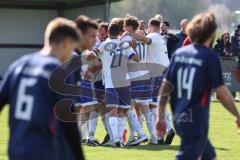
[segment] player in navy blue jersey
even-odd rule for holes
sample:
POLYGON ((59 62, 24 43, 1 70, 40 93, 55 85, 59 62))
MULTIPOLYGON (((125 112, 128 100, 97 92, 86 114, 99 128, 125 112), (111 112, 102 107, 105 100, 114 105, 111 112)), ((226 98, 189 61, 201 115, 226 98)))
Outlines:
MULTIPOLYGON (((10 160, 56 160, 57 158, 56 141, 55 143, 56 132, 54 112, 54 106, 62 97, 50 89, 48 85, 49 83, 49 76, 60 64, 70 58, 73 50, 77 45, 80 37, 78 28, 77 28, 75 23, 63 18, 57 18, 50 22, 46 29, 44 49, 36 53, 25 55, 11 64, 3 78, 0 87, 0 111, 6 104, 10 105, 9 123, 10 131, 9 148, 8 152, 10 160)), ((77 128, 77 123, 75 129, 66 124, 62 125, 65 136, 68 143, 72 148, 76 148, 77 152, 72 151, 76 159, 83 159, 81 150, 80 141, 78 144, 79 136, 77 128), (68 136, 70 135, 67 131, 72 133, 72 137, 68 136), (67 126, 67 130, 63 128, 67 126)))
POLYGON ((180 150, 176 157, 177 160, 211 160, 216 159, 216 154, 214 148, 208 138, 209 122, 209 108, 211 92, 214 89, 220 101, 228 111, 232 113, 237 119, 236 121, 239 128, 240 126, 240 116, 235 104, 234 99, 225 85, 222 77, 222 73, 219 56, 211 48, 213 44, 217 27, 216 21, 214 15, 210 13, 203 13, 194 17, 187 28, 187 32, 193 44, 177 50, 174 54, 166 77, 166 81, 161 88, 160 92, 161 98, 159 110, 159 119, 157 125, 157 130, 161 132, 165 129, 164 112, 168 98, 169 86, 171 83, 174 87, 171 93, 171 101, 170 99, 171 106, 174 116, 174 123, 177 134, 180 136, 181 140, 180 150))

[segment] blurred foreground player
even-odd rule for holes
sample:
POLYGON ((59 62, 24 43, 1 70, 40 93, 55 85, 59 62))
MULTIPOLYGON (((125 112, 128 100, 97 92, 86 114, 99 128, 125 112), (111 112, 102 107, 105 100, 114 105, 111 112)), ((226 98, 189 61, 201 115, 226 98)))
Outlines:
POLYGON ((220 101, 228 111, 234 115, 237 119, 237 124, 240 128, 240 116, 235 104, 234 99, 225 85, 223 81, 220 60, 219 56, 211 48, 213 44, 217 27, 216 21, 214 15, 210 13, 203 13, 194 17, 187 28, 187 33, 193 43, 176 51, 173 57, 166 77, 166 81, 162 86, 160 92, 161 98, 159 112, 160 117, 157 124, 157 129, 162 131, 165 127, 165 121, 161 121, 163 117, 168 98, 167 94, 169 90, 167 91, 169 84, 173 84, 174 88, 173 92, 171 94, 171 107, 175 118, 174 123, 177 133, 181 139, 180 150, 176 158, 178 160, 216 160, 216 154, 214 148, 208 138, 209 120, 209 107, 211 92, 214 89, 220 101))
MULTIPOLYGON (((11 64, 6 73, 0 87, 0 111, 6 104, 10 104, 9 124, 10 130, 9 148, 8 152, 10 160, 56 160, 57 156, 56 143, 55 145, 56 132, 54 112, 54 105, 62 98, 51 90, 48 85, 51 72, 55 70, 59 65, 67 60, 71 57, 73 49, 76 47, 79 40, 79 31, 74 22, 68 20, 63 18, 57 18, 50 22, 46 30, 44 48, 37 53, 26 55, 11 64)), ((78 151, 74 153, 75 159, 83 159, 79 140, 79 136, 76 123, 75 130, 64 124, 63 129, 66 139, 69 145, 78 151), (69 133, 71 130, 72 136, 68 137, 69 133)))

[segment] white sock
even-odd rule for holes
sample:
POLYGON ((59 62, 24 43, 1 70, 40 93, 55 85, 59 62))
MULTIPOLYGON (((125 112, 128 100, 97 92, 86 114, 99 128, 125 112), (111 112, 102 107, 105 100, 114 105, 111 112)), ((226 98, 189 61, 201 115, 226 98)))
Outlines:
POLYGON ((154 122, 156 123, 157 115, 157 108, 151 108, 150 111, 152 114, 154 118, 154 122))
POLYGON ((110 117, 109 119, 109 123, 111 130, 113 136, 114 142, 118 142, 120 139, 119 140, 118 129, 118 118, 116 117, 110 117))
POLYGON ((89 138, 90 140, 94 140, 94 136, 96 129, 98 121, 98 112, 94 111, 92 111, 90 112, 89 125, 89 138))
POLYGON ((118 117, 118 134, 121 141, 122 143, 123 141, 123 136, 126 124, 126 121, 125 117, 118 117))
POLYGON ((137 116, 132 110, 128 110, 127 113, 127 117, 129 121, 131 126, 133 127, 134 131, 136 131, 138 135, 138 136, 142 136, 145 135, 142 127, 140 124, 140 122, 138 120, 137 116))
POLYGON ((146 119, 146 123, 150 136, 152 137, 156 136, 155 127, 154 117, 152 113, 149 111, 146 113, 144 113, 144 115, 146 119))
POLYGON ((129 130, 130 132, 129 139, 133 139, 135 136, 135 132, 129 120, 128 121, 129 130))
POLYGON ((103 116, 106 118, 104 118, 106 126, 107 132, 108 133, 110 137, 110 141, 114 141, 112 131, 111 133, 110 123, 109 125, 109 120, 110 116, 109 118, 109 113, 107 113, 103 116))
POLYGON ((88 121, 79 121, 78 124, 79 130, 80 128, 81 137, 82 141, 84 139, 88 139, 88 121))
POLYGON ((166 128, 167 132, 169 132, 172 128, 173 130, 172 117, 172 116, 168 110, 165 110, 165 114, 166 128))
POLYGON ((143 129, 143 116, 139 116, 141 117, 138 117, 139 122, 143 129))

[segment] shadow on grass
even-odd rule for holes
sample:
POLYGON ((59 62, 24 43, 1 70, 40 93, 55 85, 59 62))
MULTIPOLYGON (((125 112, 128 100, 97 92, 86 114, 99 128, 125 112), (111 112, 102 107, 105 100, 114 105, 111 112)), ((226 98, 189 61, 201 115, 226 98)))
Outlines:
MULTIPOLYGON (((125 146, 125 147, 119 149, 135 150, 141 150, 156 151, 171 150, 175 150, 175 151, 179 150, 179 146, 177 145, 138 145, 140 146, 135 146, 129 147, 125 146)), ((109 147, 107 146, 103 146, 107 148, 109 147)), ((111 146, 110 148, 112 148, 111 146)))
POLYGON ((221 148, 215 147, 216 150, 226 151, 230 151, 230 149, 226 148, 221 148))
MULTIPOLYGON (((160 151, 169 150, 178 151, 180 147, 178 146, 180 145, 138 145, 140 146, 136 146, 128 147, 126 146, 122 148, 118 148, 120 149, 133 150, 141 150, 156 151, 160 151)), ((221 148, 217 147, 214 149, 224 151, 228 151, 231 149, 225 148, 221 148)), ((114 147, 107 146, 103 146, 101 147, 108 148, 112 148, 114 147)))

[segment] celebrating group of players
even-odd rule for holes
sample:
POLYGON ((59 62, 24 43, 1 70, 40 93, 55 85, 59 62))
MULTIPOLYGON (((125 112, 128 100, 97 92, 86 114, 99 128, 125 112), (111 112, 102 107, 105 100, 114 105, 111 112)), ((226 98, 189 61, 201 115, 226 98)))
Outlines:
POLYGON ((193 43, 193 45, 179 49, 174 53, 170 64, 168 56, 166 40, 160 33, 161 20, 153 18, 148 21, 147 35, 141 23, 136 17, 130 16, 112 19, 110 23, 97 23, 89 17, 79 16, 74 22, 63 18, 56 18, 49 23, 46 30, 43 49, 36 53, 23 56, 9 66, 0 85, 0 111, 6 104, 10 104, 9 120, 10 134, 8 155, 10 160, 65 160, 84 159, 80 142, 80 136, 82 142, 92 146, 100 145, 94 136, 97 127, 98 115, 101 116, 107 134, 102 144, 117 147, 138 145, 147 141, 151 144, 171 144, 175 134, 171 120, 171 115, 166 109, 166 105, 169 100, 169 95, 171 91, 171 108, 175 117, 174 121, 175 129, 181 139, 180 151, 177 156, 178 160, 216 159, 216 154, 208 138, 209 106, 211 91, 214 87, 220 100, 229 111, 237 117, 237 123, 240 127, 240 117, 233 98, 223 82, 219 57, 210 48, 213 43, 217 26, 214 15, 206 12, 193 18, 188 27, 188 35, 193 43), (67 84, 80 85, 80 94, 73 98, 70 90, 61 86, 67 84), (79 69, 66 73, 68 67, 74 65, 76 60, 80 61, 79 69), (126 119, 129 124, 130 136, 125 143, 126 119), (74 99, 75 104, 64 110, 58 110, 69 103, 69 99, 74 99), (143 129, 143 117, 146 121, 146 125, 150 135, 149 139, 143 129), (71 111, 74 122, 69 122, 69 111, 71 111), (166 139, 164 134, 167 129, 166 139), (70 75, 65 77, 60 75, 70 75))
MULTIPOLYGON (((82 55, 82 74, 80 85, 83 92, 80 97, 78 105, 82 106, 80 110, 80 117, 79 126, 81 130, 83 142, 89 145, 97 146, 101 144, 95 140, 94 135, 97 124, 99 111, 107 134, 101 145, 119 146, 118 147, 125 145, 132 146, 148 141, 148 137, 143 130, 143 116, 146 120, 146 124, 150 135, 150 144, 171 144, 173 138, 175 134, 172 125, 170 113, 166 111, 167 119, 167 132, 166 143, 161 135, 156 136, 156 110, 158 103, 158 93, 162 81, 164 77, 163 72, 167 69, 169 62, 167 51, 166 41, 160 33, 160 29, 161 21, 155 18, 150 19, 146 35, 144 28, 140 30, 141 27, 137 18, 132 16, 124 18, 113 18, 109 24, 101 22, 98 28, 99 33, 97 36, 97 24, 95 27, 95 31, 91 31, 96 34, 97 38, 96 42, 91 50, 86 50, 82 55), (130 135, 127 142, 124 145, 124 134, 126 126, 126 118, 129 124, 130 135), (90 93, 86 92, 83 88, 91 88, 90 93), (137 134, 137 138, 135 138, 135 131, 137 134), (87 138, 86 133, 90 136, 87 138)), ((83 19, 89 19, 86 17, 80 17, 83 19)), ((81 28, 81 21, 79 25, 81 28)))

